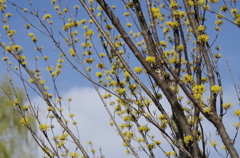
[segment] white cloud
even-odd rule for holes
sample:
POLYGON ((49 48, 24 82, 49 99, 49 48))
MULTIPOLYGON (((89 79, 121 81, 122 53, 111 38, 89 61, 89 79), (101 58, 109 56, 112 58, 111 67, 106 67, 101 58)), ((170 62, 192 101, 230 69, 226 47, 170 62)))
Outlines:
MULTIPOLYGON (((78 121, 78 127, 80 136, 80 140, 84 148, 88 149, 88 153, 91 154, 89 145, 87 144, 88 140, 93 142, 93 148, 97 151, 96 155, 100 155, 99 150, 101 148, 103 154, 107 157, 126 157, 125 150, 122 145, 121 140, 114 128, 109 125, 110 118, 105 109, 98 95, 95 90, 96 89, 90 88, 82 88, 74 87, 69 90, 63 93, 62 98, 63 98, 64 110, 63 114, 69 121, 69 126, 71 130, 72 128, 75 134, 76 132, 75 128, 72 124, 72 120, 68 117, 68 111, 67 106, 68 102, 66 101, 69 96, 73 99, 70 105, 70 112, 75 114, 74 120, 78 121)), ((40 98, 36 98, 32 101, 42 106, 44 106, 43 110, 46 109, 45 103, 40 98)), ((56 121, 54 130, 56 135, 60 135, 62 130, 60 126, 56 121)), ((75 150, 75 145, 71 145, 67 147, 71 151, 75 150)), ((43 123, 46 122, 46 112, 42 117, 43 123)), ((127 156, 130 157, 132 156, 127 156)))

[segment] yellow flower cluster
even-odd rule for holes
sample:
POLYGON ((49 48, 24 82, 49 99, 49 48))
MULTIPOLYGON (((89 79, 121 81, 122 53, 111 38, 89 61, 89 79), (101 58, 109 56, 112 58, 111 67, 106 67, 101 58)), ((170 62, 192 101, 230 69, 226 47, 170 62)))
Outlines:
POLYGON ((221 91, 221 86, 219 86, 215 85, 211 87, 211 91, 214 93, 219 93, 217 92, 221 91))
POLYGON ((167 25, 174 29, 178 28, 180 25, 177 21, 173 22, 169 21, 165 23, 167 25))
POLYGON ((208 42, 209 38, 206 34, 201 34, 203 35, 199 35, 197 39, 199 43, 204 43, 208 42))
POLYGON ((186 12, 178 10, 175 10, 173 13, 173 14, 175 17, 180 19, 181 18, 185 17, 186 16, 186 12))
POLYGON ((124 88, 119 88, 121 89, 117 89, 118 94, 121 95, 125 94, 127 90, 124 88))
POLYGON ((205 4, 205 0, 198 0, 198 2, 197 3, 201 6, 205 4))
POLYGON ((234 112, 234 115, 240 117, 240 109, 236 109, 234 112))
POLYGON ((147 126, 143 125, 137 129, 141 132, 148 132, 150 130, 147 126))
POLYGON ((162 30, 164 34, 166 34, 170 32, 170 28, 168 27, 167 27, 162 30))
POLYGON ((178 3, 174 1, 172 2, 171 2, 169 7, 172 9, 173 9, 178 6, 178 3))
POLYGON ((72 48, 70 48, 68 52, 72 57, 76 56, 76 53, 74 49, 72 48))
POLYGON ((130 131, 126 131, 122 133, 125 137, 129 138, 133 138, 134 136, 134 132, 130 131))
POLYGON ((183 45, 179 45, 178 44, 177 49, 180 51, 184 50, 184 46, 183 45))
POLYGON ((99 78, 100 78, 104 75, 100 72, 96 72, 96 76, 99 78))
POLYGON ((109 24, 107 24, 106 27, 106 29, 110 30, 114 28, 114 26, 109 24))
POLYGON ((112 96, 109 92, 108 94, 104 94, 101 96, 105 99, 110 98, 112 96))
POLYGON ((204 109, 203 107, 203 112, 206 113, 210 114, 211 112, 211 108, 209 107, 205 107, 204 109))
POLYGON ((184 142, 187 144, 189 144, 189 142, 193 141, 193 137, 190 135, 184 137, 184 142))
POLYGON ((27 118, 23 118, 19 121, 24 125, 25 125, 25 126, 29 123, 27 118))
POLYGON ((198 31, 202 31, 202 32, 206 30, 206 27, 203 25, 199 25, 198 27, 198 31))
POLYGON ((161 17, 160 8, 158 7, 152 7, 151 10, 154 18, 160 18, 161 17))
POLYGON ((60 140, 60 141, 57 142, 57 147, 60 148, 65 144, 65 142, 60 140))
POLYGON ((240 126, 240 122, 235 122, 233 126, 236 128, 239 128, 240 126))
POLYGON ((185 83, 189 83, 190 84, 194 82, 194 77, 193 76, 188 74, 184 74, 184 78, 181 78, 181 80, 185 83))
POLYGON ((126 25, 127 27, 131 27, 132 25, 132 23, 127 23, 126 25))
POLYGON ((159 126, 164 129, 167 127, 168 123, 168 122, 165 115, 161 114, 163 115, 161 115, 157 118, 160 120, 160 125, 159 126))
POLYGON ((233 104, 230 102, 228 102, 222 105, 222 107, 226 110, 233 107, 233 104))
POLYGON ((43 131, 49 130, 47 129, 50 128, 49 125, 45 124, 40 124, 39 127, 40 130, 43 131))
POLYGON ((22 49, 22 47, 18 45, 14 45, 12 46, 6 46, 5 49, 7 52, 11 52, 11 50, 14 51, 21 51, 22 49))
POLYGON ((134 71, 139 74, 143 71, 143 68, 141 67, 136 67, 135 66, 134 71))
POLYGON ((214 147, 218 145, 216 140, 212 140, 214 141, 211 141, 211 145, 214 147))
POLYGON ((160 41, 160 43, 163 47, 167 47, 168 43, 165 41, 160 41))
POLYGON ((202 84, 200 85, 195 85, 192 89, 195 94, 202 94, 207 90, 205 88, 206 86, 202 84))
POLYGON ((155 147, 157 146, 153 143, 151 144, 147 144, 147 148, 150 150, 157 148, 155 147))
POLYGON ((93 33, 92 29, 88 29, 90 30, 87 30, 85 34, 83 35, 88 36, 94 35, 94 31, 93 33))
POLYGON ((157 145, 163 144, 158 140, 155 140, 154 143, 157 145))
POLYGON ((208 0, 208 2, 212 3, 210 4, 218 3, 220 1, 218 0, 208 0))
POLYGON ((52 17, 52 15, 50 14, 46 14, 43 16, 43 20, 46 20, 52 17))
POLYGON ((59 136, 58 137, 59 140, 66 140, 66 139, 68 135, 68 133, 65 133, 59 136))
POLYGON ((188 4, 190 7, 194 7, 194 1, 193 0, 189 0, 188 3, 188 4))
POLYGON ((80 154, 77 152, 70 152, 69 156, 72 158, 77 158, 80 154))
POLYGON ((146 58, 145 61, 151 63, 155 63, 156 61, 155 57, 151 56, 150 56, 146 58))

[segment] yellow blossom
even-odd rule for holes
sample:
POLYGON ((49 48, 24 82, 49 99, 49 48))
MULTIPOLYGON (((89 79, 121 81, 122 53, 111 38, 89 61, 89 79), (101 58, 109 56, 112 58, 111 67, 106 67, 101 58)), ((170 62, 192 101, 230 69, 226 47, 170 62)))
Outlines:
POLYGON ((151 144, 147 144, 147 148, 150 150, 157 148, 155 147, 157 146, 153 143, 151 144))
POLYGON ((57 142, 57 147, 60 148, 65 144, 65 142, 61 140, 57 142))
POLYGON ((165 151, 166 156, 170 156, 171 155, 171 151, 167 151, 166 153, 165 151))
POLYGON ((240 122, 235 122, 233 126, 237 128, 239 128, 240 126, 240 122))
POLYGON ((188 0, 188 3, 190 7, 193 7, 195 5, 193 0, 188 0))
POLYGON ((11 51, 11 47, 10 46, 6 46, 5 49, 8 53, 9 52, 11 51))
POLYGON ((106 27, 106 29, 110 30, 114 28, 113 25, 107 24, 106 27))
POLYGON ((203 110, 204 113, 206 113, 210 114, 211 112, 211 108, 209 107, 204 107, 203 110))
POLYGON ((90 30, 87 30, 85 34, 86 36, 90 36, 94 34, 95 33, 91 30, 93 29, 88 29, 90 30))
POLYGON ((197 94, 201 94, 205 92, 207 90, 205 88, 206 86, 202 84, 200 85, 196 85, 192 88, 193 92, 197 94))
POLYGON ((222 25, 224 23, 223 20, 219 19, 221 20, 216 20, 215 23, 217 25, 222 25))
POLYGON ((181 51, 182 50, 184 50, 184 46, 183 45, 179 45, 178 44, 177 49, 181 51))
POLYGON ((198 2, 197 3, 201 6, 205 4, 205 0, 198 0, 198 2))
POLYGON ((69 156, 72 158, 76 158, 79 157, 80 154, 77 152, 70 152, 69 156))
POLYGON ((208 80, 206 77, 202 77, 201 80, 204 84, 205 83, 209 81, 208 80))
POLYGON ((124 14, 125 16, 129 16, 131 14, 129 12, 125 12, 124 14))
POLYGON ((240 25, 240 17, 238 18, 234 21, 235 24, 240 25))
POLYGON ((163 144, 158 140, 155 140, 154 143, 157 145, 163 144))
POLYGON ((103 58, 107 55, 105 53, 101 53, 98 55, 102 58, 103 58))
POLYGON ((22 50, 22 47, 18 45, 13 45, 12 48, 13 51, 18 51, 22 50))
POLYGON ((236 109, 234 112, 234 115, 240 117, 240 109, 236 109))
POLYGON ((220 7, 220 11, 227 12, 225 11, 229 10, 228 5, 223 5, 225 6, 220 7))
POLYGON ((70 11, 66 8, 64 8, 63 11, 67 13, 68 12, 70 11))
POLYGON ((129 2, 126 6, 126 8, 132 8, 134 6, 134 2, 129 2))
POLYGON ((54 107, 50 106, 48 106, 46 110, 50 111, 54 111, 54 107))
POLYGON ((165 41, 160 41, 160 43, 163 47, 167 47, 168 43, 165 41))
POLYGON ((178 6, 178 3, 175 1, 174 1, 170 3, 170 8, 173 9, 178 6))
POLYGON ((23 118, 19 121, 24 125, 25 125, 25 126, 29 123, 27 118, 23 118))
POLYGON ((46 131, 49 127, 49 125, 45 124, 41 124, 40 123, 39 128, 41 131, 46 131))
POLYGON ((71 113, 70 112, 69 117, 73 118, 75 115, 76 114, 71 113))
POLYGON ((226 110, 233 107, 233 104, 230 102, 228 102, 222 105, 222 107, 226 110))
POLYGON ((142 67, 135 67, 134 70, 136 73, 141 73, 143 69, 142 67))
POLYGON ((46 14, 43 16, 43 20, 46 20, 52 17, 52 15, 50 14, 46 14))
POLYGON ((7 57, 4 57, 3 56, 2 61, 6 61, 10 58, 7 57))
POLYGON ((148 132, 150 130, 147 126, 143 125, 141 126, 137 129, 141 132, 148 132))
POLYGON ((184 137, 184 142, 187 144, 189 144, 190 141, 193 141, 193 137, 190 135, 184 137))
POLYGON ((63 135, 58 136, 58 139, 61 140, 66 140, 66 139, 68 135, 68 133, 64 133, 63 135))
POLYGON ((100 72, 96 72, 96 76, 99 78, 100 78, 104 75, 100 72))
POLYGON ((203 35, 199 35, 197 39, 199 43, 204 43, 208 42, 209 38, 206 34, 201 34, 203 35))
POLYGON ((217 53, 216 55, 215 53, 215 58, 217 58, 217 59, 222 57, 223 56, 219 53, 217 53))
POLYGON ((25 105, 21 108, 23 108, 23 110, 27 110, 31 108, 30 107, 29 105, 25 105))
POLYGON ((216 140, 212 140, 214 141, 211 141, 211 145, 214 147, 218 145, 216 140))
POLYGON ((42 85, 44 85, 45 84, 45 80, 41 80, 38 82, 42 85))
POLYGON ((161 115, 157 118, 160 120, 162 120, 166 119, 166 116, 162 114, 163 115, 161 115))
POLYGON ((219 86, 215 85, 211 87, 211 91, 214 93, 216 93, 220 91, 221 91, 221 86, 219 86))
POLYGON ((94 153, 97 151, 95 149, 91 149, 91 152, 94 153))
POLYGON ((150 56, 146 58, 145 61, 151 63, 155 63, 156 61, 155 57, 151 56, 150 56))
POLYGON ((203 25, 199 25, 198 27, 198 31, 205 31, 206 27, 203 25))
POLYGON ((218 1, 220 0, 208 0, 211 4, 216 3, 220 2, 218 1))
POLYGON ((10 28, 9 25, 5 25, 4 24, 3 29, 8 30, 10 28))
POLYGON ((127 23, 126 25, 127 27, 131 27, 132 25, 132 23, 127 23))

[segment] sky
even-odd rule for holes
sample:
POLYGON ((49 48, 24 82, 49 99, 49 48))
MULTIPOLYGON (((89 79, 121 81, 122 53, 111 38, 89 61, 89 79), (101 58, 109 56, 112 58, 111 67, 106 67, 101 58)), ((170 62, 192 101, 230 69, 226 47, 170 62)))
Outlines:
MULTIPOLYGON (((70 112, 76 113, 74 119, 78 122, 78 126, 80 137, 80 141, 84 144, 86 149, 90 154, 90 148, 87 144, 88 141, 92 141, 94 149, 99 153, 98 149, 101 148, 104 155, 108 158, 134 157, 130 155, 126 156, 124 147, 120 138, 117 134, 114 127, 109 125, 110 119, 95 90, 90 82, 75 71, 67 62, 62 69, 62 74, 57 78, 56 82, 59 92, 63 99, 62 103, 65 108, 63 113, 68 117, 67 103, 68 105, 67 98, 71 97, 73 100, 70 105, 70 112)), ((225 121, 226 123, 226 128, 230 133, 234 133, 236 129, 231 125, 238 120, 231 115, 235 109, 239 108, 236 95, 226 63, 225 59, 227 59, 232 71, 235 81, 239 86, 239 68, 240 50, 238 47, 240 43, 239 37, 240 29, 225 21, 225 23, 222 27, 217 40, 213 46, 220 45, 222 49, 220 51, 222 58, 218 62, 223 84, 224 94, 224 102, 233 102, 235 107, 229 111, 229 115, 225 121)), ((13 13, 13 17, 9 20, 11 29, 15 29, 17 32, 14 38, 15 42, 23 47, 28 60, 28 66, 44 70, 47 66, 41 59, 37 64, 33 57, 42 55, 38 52, 34 51, 35 46, 31 43, 31 38, 27 37, 28 31, 24 26, 27 23, 19 14, 26 15, 27 19, 33 24, 43 30, 38 20, 34 17, 19 10, 19 12, 13 7, 9 5, 7 12, 13 13)), ((59 52, 55 47, 51 40, 34 28, 29 31, 34 33, 39 40, 39 46, 44 46, 44 54, 49 56, 48 64, 54 66, 59 56, 59 52)), ((60 30, 63 25, 61 19, 57 19, 52 5, 50 5, 50 1, 42 1, 32 0, 33 5, 41 16, 49 13, 53 15, 54 26, 60 30)), ((30 89, 29 94, 32 98, 32 103, 39 106, 41 110, 41 118, 43 122, 48 123, 50 122, 46 120, 47 114, 46 110, 46 105, 43 100, 30 89)), ((209 34, 211 43, 213 41, 216 33, 211 26, 214 25, 214 15, 209 13, 206 18, 209 18, 207 32, 209 34)), ((121 9, 122 5, 121 1, 109 1, 110 5, 115 5, 118 7, 115 11, 118 15, 122 15, 124 13, 121 9)), ((52 86, 52 82, 49 74, 45 72, 40 75, 46 80, 46 85, 50 86, 50 90, 53 94, 52 86)), ((13 0, 11 2, 15 3, 23 8, 30 8, 27 0, 21 1, 13 0)), ((63 40, 60 35, 54 32, 56 37, 59 41, 64 51, 67 52, 69 48, 65 45, 63 40)), ((78 3, 80 7, 78 18, 82 19, 84 18, 89 19, 82 6, 78 3)), ((6 37, 5 32, 1 27, 0 32, 0 42, 10 43, 6 37)), ((0 62, 0 75, 6 75, 6 63, 0 62)), ((11 73, 16 84, 21 86, 21 80, 18 79, 14 73, 11 73)), ((8 56, 15 66, 16 64, 10 56, 1 49, 1 57, 8 56)), ((214 131, 214 127, 207 122, 204 127, 210 131, 214 131)), ((140 66, 137 60, 131 59, 131 67, 140 66)), ((61 134, 61 128, 56 125, 54 130, 57 135, 61 134)), ((79 37, 80 43, 84 42, 84 38, 81 38, 83 31, 81 31, 79 37)), ((164 105, 168 106, 167 100, 165 98, 160 102, 164 105)), ((73 151, 75 150, 74 145, 69 144, 69 149, 73 151)), ((214 132, 211 136, 211 140, 217 138, 214 132)), ((125 24, 126 20, 120 16, 120 20, 125 24)), ((156 129, 150 130, 153 134, 157 133, 156 129)), ((69 1, 69 8, 75 6, 69 1)), ((141 158, 145 158, 147 156, 141 153, 141 158)), ((166 151, 171 149, 168 147, 164 146, 166 151)), ((100 47, 96 49, 100 52, 102 48, 100 47)), ((98 39, 92 39, 97 43, 98 39)), ((24 72, 22 72, 24 76, 28 75, 24 72)), ((39 151, 39 157, 43 154, 39 151)), ((157 134, 155 135, 164 142, 157 134)), ((158 150, 156 155, 161 153, 158 150)), ((74 132, 78 132, 73 127, 74 132)), ((217 52, 213 49, 215 54, 217 52)))

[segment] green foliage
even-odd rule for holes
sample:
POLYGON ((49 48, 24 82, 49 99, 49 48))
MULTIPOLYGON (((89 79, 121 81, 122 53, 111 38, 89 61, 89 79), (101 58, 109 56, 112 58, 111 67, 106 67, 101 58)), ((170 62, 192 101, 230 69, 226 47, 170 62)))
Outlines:
MULTIPOLYGON (((19 117, 16 114, 14 107, 11 102, 10 98, 14 97, 14 93, 7 79, 6 79, 1 83, 0 88, 1 86, 0 95, 0 121, 1 119, 0 128, 0 157, 3 158, 12 158, 17 156, 15 155, 23 155, 20 157, 30 158, 34 158, 33 153, 37 151, 33 149, 35 145, 36 148, 36 144, 32 141, 32 139, 29 134, 30 134, 27 128, 22 125, 19 121, 19 117), (25 146, 29 146, 29 148, 34 150, 28 150, 27 151, 25 146)), ((23 90, 22 90, 18 88, 14 90, 19 99, 21 104, 23 104, 24 99, 24 95, 23 90)), ((32 119, 29 120, 33 126, 36 122, 32 119)))

